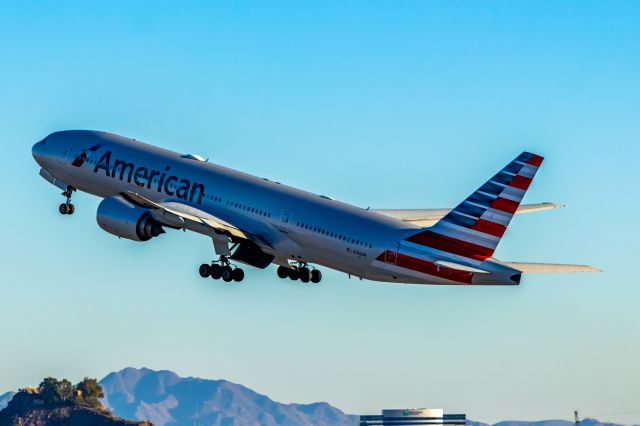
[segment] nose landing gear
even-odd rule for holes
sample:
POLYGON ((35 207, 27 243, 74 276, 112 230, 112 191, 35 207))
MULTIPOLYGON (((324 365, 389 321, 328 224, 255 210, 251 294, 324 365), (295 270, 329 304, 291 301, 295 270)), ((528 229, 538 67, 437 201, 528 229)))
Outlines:
POLYGON ((199 275, 204 278, 210 277, 216 280, 222 278, 223 281, 228 282, 234 281, 239 282, 244 279, 244 271, 240 268, 230 264, 226 256, 220 256, 219 260, 215 261, 211 264, 202 264, 199 268, 199 275))
POLYGON ((75 209, 74 205, 71 203, 71 199, 72 193, 75 190, 71 187, 69 187, 61 194, 66 197, 66 202, 59 205, 59 213, 65 215, 70 215, 74 213, 75 209))
POLYGON ((294 281, 299 280, 304 283, 312 282, 313 283, 318 283, 322 280, 322 275, 320 271, 314 268, 310 269, 306 263, 301 263, 289 267, 279 266, 277 270, 277 275, 282 279, 288 278, 294 281))

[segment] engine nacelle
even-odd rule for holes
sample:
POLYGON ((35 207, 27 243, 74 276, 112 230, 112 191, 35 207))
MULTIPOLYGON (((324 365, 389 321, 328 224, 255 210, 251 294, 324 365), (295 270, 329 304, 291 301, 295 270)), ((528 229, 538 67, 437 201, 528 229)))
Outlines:
POLYGON ((112 196, 104 199, 99 205, 97 211, 97 222, 102 229, 116 236, 136 241, 146 241, 165 232, 160 223, 153 219, 148 209, 140 207, 129 202, 119 196, 112 196))

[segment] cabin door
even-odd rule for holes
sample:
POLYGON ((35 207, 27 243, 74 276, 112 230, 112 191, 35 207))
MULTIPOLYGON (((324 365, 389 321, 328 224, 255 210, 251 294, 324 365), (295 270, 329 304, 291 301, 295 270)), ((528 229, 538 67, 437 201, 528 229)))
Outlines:
POLYGON ((278 229, 283 232, 285 232, 285 233, 289 231, 290 223, 292 219, 293 214, 292 210, 284 209, 281 214, 280 220, 278 223, 278 229))
POLYGON ((397 242, 388 242, 387 245, 388 248, 385 250, 383 260, 384 262, 389 264, 396 265, 397 261, 397 255, 399 247, 399 243, 397 242))

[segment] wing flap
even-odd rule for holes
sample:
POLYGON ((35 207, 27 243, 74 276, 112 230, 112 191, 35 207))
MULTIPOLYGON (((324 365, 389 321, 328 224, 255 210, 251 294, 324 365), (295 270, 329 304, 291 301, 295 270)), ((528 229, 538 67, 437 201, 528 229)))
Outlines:
POLYGON ((189 229, 201 233, 213 236, 223 235, 250 240, 249 236, 240 229, 225 221, 198 209, 176 202, 157 203, 146 198, 136 193, 130 192, 125 192, 120 195, 129 201, 143 207, 150 209, 155 219, 174 227, 189 229))
POLYGON ((560 264, 537 263, 519 262, 500 262, 503 264, 526 274, 543 273, 567 273, 590 272, 602 272, 601 270, 592 266, 586 265, 560 264))

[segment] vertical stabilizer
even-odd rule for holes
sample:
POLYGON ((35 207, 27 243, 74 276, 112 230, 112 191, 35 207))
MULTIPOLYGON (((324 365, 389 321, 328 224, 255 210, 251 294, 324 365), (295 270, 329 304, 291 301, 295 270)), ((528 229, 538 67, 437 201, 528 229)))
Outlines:
POLYGON ((523 198, 543 160, 541 156, 527 152, 523 152, 499 172, 434 225, 406 239, 408 241, 440 250, 467 258, 481 261, 492 256, 499 242, 523 198))

